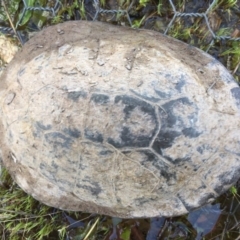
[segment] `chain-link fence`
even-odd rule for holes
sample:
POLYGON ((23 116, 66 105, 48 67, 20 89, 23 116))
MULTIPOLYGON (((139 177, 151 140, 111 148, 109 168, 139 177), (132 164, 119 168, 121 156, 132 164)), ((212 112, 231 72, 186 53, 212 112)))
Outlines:
MULTIPOLYGON (((137 27, 133 23, 132 19, 135 18, 132 10, 141 7, 147 7, 149 0, 131 1, 108 1, 111 3, 109 4, 105 1, 94 0, 90 1, 86 0, 79 1, 69 1, 69 6, 71 3, 76 10, 78 7, 82 7, 82 12, 86 10, 89 15, 88 19, 95 20, 99 19, 102 15, 106 15, 108 14, 112 15, 112 19, 116 18, 117 16, 121 15, 125 16, 129 26, 137 27), (113 9, 115 5, 117 9, 113 9), (106 8, 102 7, 105 6, 106 8)), ((165 29, 163 34, 168 34, 169 30, 173 27, 175 21, 179 18, 185 18, 187 17, 193 19, 192 23, 194 26, 194 19, 203 19, 209 32, 214 40, 223 40, 240 41, 240 37, 233 37, 230 35, 217 35, 214 29, 212 21, 212 13, 225 1, 213 0, 207 4, 208 6, 201 7, 193 9, 195 12, 184 12, 184 9, 178 10, 179 1, 170 0, 164 1, 158 0, 160 1, 155 1, 157 6, 157 14, 161 16, 161 7, 165 4, 171 7, 170 11, 172 16, 169 18, 170 20, 165 29)), ((44 13, 48 12, 48 18, 52 18, 56 17, 59 12, 63 10, 63 4, 61 0, 47 1, 21 0, 23 5, 24 6, 20 7, 21 12, 17 21, 9 26, 1 26, 0 31, 3 33, 11 33, 14 29, 18 30, 21 26, 26 24, 26 22, 30 20, 31 12, 36 11, 40 11, 44 13), (39 5, 41 2, 46 4, 41 6, 39 5)), ((2 0, 2 9, 7 12, 8 7, 6 1, 2 0)), ((237 5, 237 1, 231 1, 233 6, 235 6, 238 15, 240 11, 237 5)), ((80 16, 81 17, 78 19, 87 18, 86 16, 80 16)), ((185 4, 190 1, 181 1, 185 4)), ((193 0, 192 2, 196 3, 198 2, 193 0)), ((86 13, 81 14, 85 15, 86 13)))

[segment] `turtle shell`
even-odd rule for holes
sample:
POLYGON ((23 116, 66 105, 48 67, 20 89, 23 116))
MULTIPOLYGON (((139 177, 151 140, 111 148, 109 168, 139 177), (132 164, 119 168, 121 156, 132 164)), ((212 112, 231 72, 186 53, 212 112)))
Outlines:
POLYGON ((23 48, 9 65, 0 82, 1 137, 1 155, 4 163, 20 187, 35 198, 48 205, 67 210, 78 210, 120 217, 138 217, 171 216, 184 214, 202 205, 210 202, 237 181, 240 171, 240 89, 230 74, 217 60, 200 50, 179 41, 156 32, 119 27, 97 22, 68 22, 46 28, 31 39, 23 48))

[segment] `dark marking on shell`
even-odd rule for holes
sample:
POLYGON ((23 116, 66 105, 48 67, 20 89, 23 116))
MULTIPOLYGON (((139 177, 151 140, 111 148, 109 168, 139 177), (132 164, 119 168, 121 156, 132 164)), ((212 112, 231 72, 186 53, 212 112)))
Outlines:
POLYGON ((12 140, 13 142, 13 134, 11 130, 9 131, 7 136, 11 143, 12 140))
POLYGON ((84 91, 72 91, 74 92, 69 92, 67 97, 72 100, 76 102, 77 102, 79 98, 84 98, 84 100, 87 96, 87 93, 84 91))
POLYGON ((176 91, 177 89, 179 93, 180 91, 181 93, 183 86, 185 86, 186 82, 184 74, 183 76, 182 74, 178 82, 175 87, 176 91))
POLYGON ((52 129, 52 125, 49 124, 45 125, 41 122, 40 121, 36 121, 34 125, 33 136, 38 138, 41 137, 42 133, 46 132, 47 131, 52 129))
POLYGON ((36 61, 43 58, 45 56, 42 54, 34 58, 34 61, 36 61))
POLYGON ((158 90, 154 89, 155 93, 156 91, 156 94, 160 96, 160 98, 165 99, 165 98, 169 98, 171 95, 171 94, 158 90))
MULTIPOLYGON (((240 174, 240 169, 234 169, 231 171, 227 171, 223 173, 218 176, 218 183, 214 188, 215 191, 220 195, 225 192, 228 188, 228 186, 232 185, 238 181, 240 174)), ((238 159, 239 161, 240 163, 240 159, 238 159)))
POLYGON ((17 74, 18 76, 22 76, 25 72, 25 68, 21 68, 18 72, 17 74))
POLYGON ((155 109, 153 106, 146 102, 126 95, 115 96, 115 103, 118 105, 123 105, 124 117, 125 123, 121 126, 120 135, 121 141, 108 137, 107 141, 115 147, 119 148, 127 146, 128 147, 147 147, 150 143, 157 130, 159 124, 156 116, 155 109), (146 120, 147 125, 147 119, 151 119, 151 126, 148 126, 148 135, 144 131, 144 126, 136 133, 134 133, 134 129, 138 124, 138 118, 132 118, 132 114, 135 110, 144 117, 143 122, 146 120))
MULTIPOLYGON (((159 133, 154 141, 153 146, 154 150, 161 155, 163 155, 161 149, 170 148, 173 144, 176 138, 183 134, 190 138, 194 138, 198 137, 201 133, 197 132, 196 130, 195 124, 197 120, 198 115, 197 114, 197 109, 194 104, 190 102, 188 98, 184 97, 185 98, 181 98, 174 100, 172 100, 162 106, 159 110, 161 121, 161 128, 159 133), (181 108, 185 106, 190 106, 194 108, 194 112, 188 115, 181 113, 181 108)), ((174 160, 170 158, 172 162, 174 160)))
POLYGON ((145 96, 147 95, 140 94, 135 91, 131 89, 130 91, 137 96, 145 100, 155 103, 159 101, 160 99, 159 98, 151 97, 145 96))
MULTIPOLYGON (((52 160, 51 164, 48 164, 45 162, 40 163, 39 168, 42 175, 46 178, 52 183, 58 185, 59 189, 63 190, 64 189, 66 188, 70 190, 70 192, 73 187, 73 183, 71 183, 71 178, 69 175, 69 180, 66 180, 66 178, 61 178, 58 172, 60 171, 64 171, 58 164, 57 162, 53 161, 52 160)), ((72 168, 71 167, 71 172, 67 171, 67 168, 66 171, 66 175, 69 174, 71 174, 71 176, 76 173, 76 169, 72 168)), ((58 158, 55 160, 58 161, 58 158)))
POLYGON ((85 129, 84 132, 84 136, 88 139, 93 141, 94 142, 98 142, 102 143, 104 139, 103 140, 103 135, 100 133, 99 132, 88 129, 85 129))
POLYGON ((70 128, 65 128, 63 131, 63 132, 71 137, 76 138, 77 138, 81 137, 81 133, 78 129, 74 128, 72 128, 68 127, 70 128))
POLYGON ((120 103, 120 102, 124 105, 125 105, 124 111, 126 115, 126 119, 128 117, 129 113, 135 109, 137 107, 139 107, 143 113, 143 114, 145 113, 150 115, 156 118, 155 115, 155 111, 153 107, 153 106, 146 102, 138 99, 136 98, 131 97, 127 95, 119 95, 115 97, 115 103, 120 103))
POLYGON ((203 150, 205 149, 204 145, 202 146, 197 147, 197 151, 201 154, 203 154, 203 150))
POLYGON ((176 137, 178 137, 182 134, 180 132, 174 131, 168 130, 170 131, 165 131, 163 128, 159 133, 157 137, 154 141, 153 146, 152 146, 155 151, 161 155, 162 155, 162 153, 161 149, 165 149, 171 147, 176 137))
POLYGON ((79 164, 78 165, 81 170, 85 170, 87 168, 86 165, 82 162, 84 162, 83 157, 84 156, 80 155, 79 164))
POLYGON ((170 185, 174 185, 176 181, 176 174, 177 173, 173 172, 172 173, 167 170, 169 169, 161 169, 160 174, 161 172, 161 176, 165 178, 167 183, 168 183, 169 187, 170 185), (172 184, 171 183, 172 180, 174 180, 174 183, 172 184))
POLYGON ((238 106, 240 109, 240 88, 238 87, 234 87, 236 88, 232 88, 231 91, 232 95, 235 99, 238 106))
POLYGON ((114 153, 112 151, 108 150, 103 150, 98 153, 102 156, 106 156, 111 155, 114 153))
POLYGON ((68 148, 70 148, 72 143, 72 139, 70 137, 66 137, 66 136, 59 132, 50 132, 52 133, 47 133, 45 134, 45 138, 47 142, 55 147, 60 146, 58 147, 64 148, 70 149, 68 148))
POLYGON ((138 198, 134 199, 135 202, 137 206, 140 206, 145 205, 143 204, 149 202, 148 198, 144 197, 140 197, 142 198, 138 198))
MULTIPOLYGON (((159 108, 160 116, 161 114, 161 120, 164 122, 162 123, 163 127, 161 128, 169 128, 176 127, 176 124, 179 128, 179 132, 180 131, 185 127, 184 121, 181 116, 176 115, 176 114, 177 113, 173 112, 182 106, 187 105, 193 105, 193 103, 191 103, 187 97, 183 97, 175 100, 172 100, 162 106, 162 108, 159 108), (167 117, 163 110, 163 109, 167 112, 167 117)), ((189 118, 189 114, 188 116, 184 116, 184 120, 186 118, 189 118)), ((193 116, 191 117, 195 117, 197 116, 193 116)), ((196 114, 197 113, 193 114, 196 115, 196 114)))
POLYGON ((182 133, 187 137, 192 138, 196 138, 201 135, 201 133, 197 131, 192 127, 188 128, 186 128, 182 130, 182 133))
POLYGON ((171 173, 167 174, 167 171, 169 171, 169 169, 168 165, 159 159, 159 156, 158 156, 154 153, 152 151, 145 149, 147 150, 138 150, 137 152, 141 153, 141 155, 144 155, 144 160, 139 162, 143 165, 147 167, 149 164, 150 163, 157 169, 158 169, 160 173, 163 177, 167 179, 167 182, 172 176, 172 174, 171 173))
POLYGON ((125 146, 143 147, 147 147, 148 146, 151 139, 150 138, 146 138, 142 136, 138 136, 131 134, 128 127, 123 127, 121 134, 121 139, 123 143, 119 144, 120 145, 112 144, 116 146, 116 147, 120 147, 124 145, 125 146))
POLYGON ((190 157, 178 158, 173 159, 169 157, 164 157, 166 158, 171 162, 175 164, 176 165, 180 166, 184 164, 184 162, 188 162, 187 163, 191 162, 191 158, 190 157))
POLYGON ((107 142, 117 148, 126 147, 148 147, 150 143, 151 139, 151 137, 149 137, 138 135, 133 135, 130 131, 128 127, 123 127, 121 133, 120 138, 121 136, 121 142, 115 141, 114 139, 110 138, 107 139, 107 142))
POLYGON ((209 152, 210 156, 211 155, 217 151, 215 150, 208 144, 203 144, 200 146, 198 146, 196 150, 201 154, 206 154, 204 153, 209 152))
POLYGON ((92 93, 91 100, 98 104, 102 105, 108 103, 109 101, 109 96, 102 94, 98 94, 94 93, 93 95, 92 93))
POLYGON ((70 192, 73 187, 73 184, 69 181, 68 181, 65 179, 58 179, 60 178, 56 179, 56 184, 60 185, 59 186, 59 189, 63 191, 64 190, 67 188, 68 190, 69 188, 70 192))
POLYGON ((46 178, 52 182, 56 182, 55 175, 56 177, 57 169, 55 168, 50 167, 47 163, 43 162, 41 162, 39 166, 39 167, 41 174, 43 174, 46 178))
POLYGON ((81 189, 84 189, 90 191, 92 195, 97 196, 102 192, 102 190, 99 184, 99 183, 92 181, 88 178, 84 178, 86 179, 83 179, 81 183, 77 183, 76 186, 81 189))
POLYGON ((37 121, 35 125, 36 125, 37 129, 40 130, 40 129, 46 131, 52 129, 52 125, 49 124, 45 125, 41 122, 37 121))

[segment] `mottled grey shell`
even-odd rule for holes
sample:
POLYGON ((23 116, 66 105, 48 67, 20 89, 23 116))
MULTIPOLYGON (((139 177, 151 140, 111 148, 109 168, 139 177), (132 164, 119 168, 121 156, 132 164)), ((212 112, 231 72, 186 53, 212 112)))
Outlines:
POLYGON ((18 184, 29 194, 48 205, 63 209, 98 213, 121 217, 152 217, 160 215, 170 216, 183 214, 211 201, 237 181, 240 171, 240 90, 233 78, 219 62, 201 50, 155 32, 118 27, 96 22, 66 22, 43 30, 30 40, 12 62, 1 79, 0 106, 2 125, 1 154, 5 164, 18 184))

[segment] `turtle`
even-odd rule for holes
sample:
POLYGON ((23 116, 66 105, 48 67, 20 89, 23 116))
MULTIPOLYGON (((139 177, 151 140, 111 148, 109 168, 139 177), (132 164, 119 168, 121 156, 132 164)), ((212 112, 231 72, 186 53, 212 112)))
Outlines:
POLYGON ((123 218, 135 218, 182 215, 211 202, 236 182, 240 173, 240 89, 233 77, 219 61, 201 50, 175 39, 150 30, 139 30, 107 24, 101 22, 69 21, 43 29, 27 42, 14 58, 1 77, 0 86, 1 159, 17 184, 26 192, 47 205, 66 210, 90 212, 123 218))

